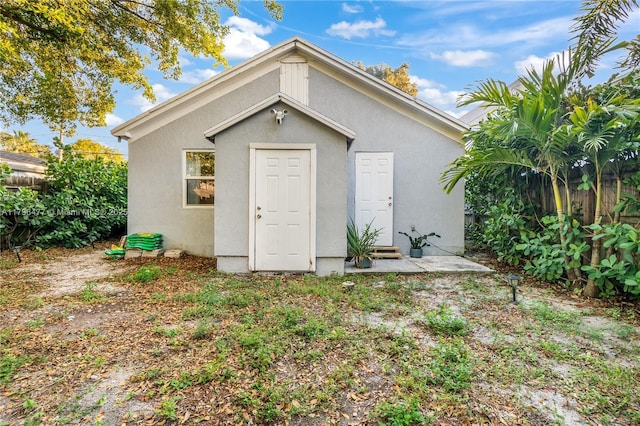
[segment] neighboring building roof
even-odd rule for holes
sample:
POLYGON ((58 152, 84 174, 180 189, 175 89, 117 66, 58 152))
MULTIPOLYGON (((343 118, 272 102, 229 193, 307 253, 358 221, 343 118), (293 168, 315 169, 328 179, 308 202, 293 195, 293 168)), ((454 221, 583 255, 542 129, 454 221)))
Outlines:
POLYGON ((274 70, 279 66, 278 59, 297 53, 308 59, 311 64, 327 68, 357 81, 374 96, 393 101, 393 106, 412 118, 422 121, 435 130, 461 142, 461 133, 469 127, 464 122, 422 101, 367 73, 356 66, 298 37, 294 37, 265 51, 242 63, 231 68, 156 106, 116 127, 111 131, 112 135, 133 141, 161 127, 168 122, 181 117, 213 101, 223 95, 258 77, 274 70))
POLYGON ((355 132, 343 126, 336 122, 288 96, 282 93, 278 93, 252 106, 209 129, 204 132, 204 136, 208 138, 214 138, 216 134, 242 121, 252 115, 268 107, 281 102, 299 111, 321 123, 344 135, 348 141, 352 141, 356 136, 355 132))
MULTIPOLYGON (((485 103, 481 103, 480 105, 474 108, 466 113, 460 117, 460 120, 466 123, 467 125, 472 126, 477 124, 490 114, 489 113, 495 110, 497 108, 494 106, 489 106, 485 103)), ((524 88, 519 80, 515 80, 515 81, 508 85, 508 87, 511 93, 516 93, 524 88)))
POLYGON ((20 171, 44 174, 46 169, 45 160, 39 158, 24 154, 7 151, 0 151, 0 162, 8 164, 11 169, 15 171, 20 171))

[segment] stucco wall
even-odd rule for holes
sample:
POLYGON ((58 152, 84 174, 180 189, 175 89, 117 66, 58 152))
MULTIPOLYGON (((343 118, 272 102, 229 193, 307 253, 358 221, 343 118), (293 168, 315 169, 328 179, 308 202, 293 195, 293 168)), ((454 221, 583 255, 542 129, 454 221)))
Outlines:
MULTIPOLYGON (((147 232, 155 232, 163 234, 165 248, 180 248, 194 255, 207 256, 214 256, 214 208, 183 208, 183 150, 188 149, 211 149, 214 145, 202 136, 206 130, 215 124, 277 92, 279 88, 279 73, 275 71, 268 74, 181 119, 166 123, 163 127, 139 139, 131 141, 129 145, 128 206, 128 233, 147 232)), ((216 192, 216 205, 218 196, 216 192)))
POLYGON ((425 254, 439 254, 460 253, 464 252, 464 186, 459 184, 451 194, 446 194, 438 180, 448 164, 464 153, 463 146, 440 133, 349 87, 314 68, 310 68, 309 76, 310 94, 310 107, 330 117, 356 132, 357 136, 349 149, 347 161, 348 177, 348 215, 353 218, 355 209, 355 153, 359 151, 394 152, 394 242, 404 254, 409 252, 409 241, 405 236, 399 235, 398 231, 410 232, 412 224, 422 233, 436 232, 442 236, 432 241, 445 251, 432 247, 425 247, 425 254))
POLYGON ((291 107, 280 105, 277 109, 287 108, 289 112, 282 125, 276 125, 270 107, 226 130, 216 136, 216 183, 217 187, 215 221, 218 225, 215 230, 216 254, 220 266, 239 272, 248 267, 247 261, 249 246, 249 165, 250 143, 315 144, 317 161, 316 214, 316 256, 318 260, 318 268, 325 268, 322 258, 338 260, 330 268, 340 273, 343 268, 343 259, 346 254, 346 201, 347 197, 346 180, 346 155, 347 145, 346 138, 291 107))

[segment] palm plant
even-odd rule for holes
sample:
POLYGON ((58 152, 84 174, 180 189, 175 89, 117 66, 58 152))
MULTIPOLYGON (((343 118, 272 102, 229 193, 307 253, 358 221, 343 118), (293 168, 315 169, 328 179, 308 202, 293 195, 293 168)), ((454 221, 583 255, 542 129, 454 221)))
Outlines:
MULTIPOLYGON (((454 161, 441 177, 446 191, 450 192, 457 183, 471 172, 475 171, 487 177, 511 173, 521 174, 527 172, 547 175, 551 182, 556 212, 561 226, 559 232, 561 244, 565 244, 566 213, 559 184, 573 161, 571 154, 573 141, 563 126, 567 113, 563 103, 568 88, 577 69, 576 61, 568 53, 546 61, 540 73, 532 69, 518 79, 520 89, 512 91, 505 83, 491 80, 481 83, 475 90, 460 101, 460 106, 482 101, 487 106, 496 108, 496 112, 484 123, 484 127, 468 135, 472 137, 484 132, 482 146, 476 148, 475 144, 471 144, 466 155, 454 161), (563 71, 556 73, 557 67, 563 71)), ((565 254, 565 264, 572 280, 581 276, 579 268, 570 269, 570 259, 565 254)))
MULTIPOLYGON (((518 79, 520 89, 511 89, 504 82, 489 80, 481 83, 470 93, 461 98, 459 107, 479 102, 495 111, 479 126, 465 136, 474 143, 469 144, 466 155, 455 160, 440 178, 449 193, 459 181, 474 172, 482 177, 495 178, 510 174, 536 173, 547 176, 551 182, 556 212, 560 224, 559 235, 562 246, 566 246, 567 215, 571 205, 567 182, 570 168, 579 160, 591 161, 596 170, 595 194, 601 193, 600 178, 605 165, 620 152, 614 142, 621 117, 603 120, 603 112, 611 112, 607 107, 602 110, 571 104, 568 93, 572 87, 577 86, 584 76, 592 74, 599 59, 605 54, 621 47, 628 48, 628 56, 622 65, 634 70, 640 63, 640 39, 616 44, 615 35, 619 22, 626 20, 638 5, 638 0, 585 0, 582 5, 583 15, 576 18, 573 29, 575 45, 565 53, 546 61, 540 73, 532 69, 518 79), (559 183, 565 180, 566 200, 564 205, 559 183)), ((581 271, 564 251, 565 269, 570 279, 580 279, 581 271)), ((591 279, 585 289, 585 295, 592 296, 597 292, 591 279)), ((599 259, 592 257, 592 263, 599 259)))
MULTIPOLYGON (((586 159, 593 167, 594 182, 589 183, 595 195, 595 209, 591 228, 593 232, 590 267, 595 269, 600 261, 602 246, 602 239, 598 236, 601 230, 600 224, 602 219, 603 189, 602 184, 604 172, 618 163, 621 156, 628 157, 637 153, 639 146, 638 142, 630 140, 628 136, 636 132, 629 132, 630 126, 638 126, 638 111, 640 111, 640 99, 629 99, 625 94, 618 94, 599 101, 591 97, 581 100, 576 96, 572 97, 574 108, 569 118, 570 122, 568 129, 576 138, 586 159)), ((587 282, 584 292, 586 296, 593 297, 597 295, 595 280, 591 277, 587 282)), ((619 183, 617 191, 617 202, 619 202, 621 189, 619 183)))
POLYGON ((362 267, 366 259, 371 259, 372 253, 381 230, 379 229, 372 229, 373 220, 369 223, 365 225, 363 229, 359 230, 352 218, 347 225, 347 235, 348 255, 353 258, 356 267, 362 267))

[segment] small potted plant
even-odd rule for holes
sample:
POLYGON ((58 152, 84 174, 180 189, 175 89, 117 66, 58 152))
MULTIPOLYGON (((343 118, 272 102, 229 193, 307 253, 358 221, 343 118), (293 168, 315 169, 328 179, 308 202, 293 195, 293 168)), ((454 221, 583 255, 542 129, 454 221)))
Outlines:
POLYGON ((440 235, 433 232, 426 234, 421 234, 414 230, 412 231, 418 235, 416 236, 412 236, 405 232, 399 231, 399 233, 408 237, 410 242, 410 257, 415 258, 421 258, 423 254, 423 247, 431 245, 428 240, 429 237, 436 237, 440 238, 440 235))
POLYGON ((359 230, 352 218, 347 226, 348 255, 354 261, 354 265, 358 268, 370 268, 373 249, 380 233, 380 229, 372 229, 372 225, 373 221, 365 225, 363 229, 359 230))

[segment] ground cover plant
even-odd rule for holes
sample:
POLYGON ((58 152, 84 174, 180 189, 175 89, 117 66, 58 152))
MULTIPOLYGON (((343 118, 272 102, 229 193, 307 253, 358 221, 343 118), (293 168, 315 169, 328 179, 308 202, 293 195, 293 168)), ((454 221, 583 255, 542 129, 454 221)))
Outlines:
POLYGON ((215 271, 215 260, 202 258, 110 260, 97 248, 24 251, 21 264, 5 251, 0 257, 0 424, 309 424, 434 425, 457 424, 576 424, 631 425, 640 423, 640 373, 637 305, 598 300, 588 301, 528 279, 519 286, 518 304, 511 303, 511 289, 499 275, 379 275, 349 276, 356 286, 343 288, 344 277, 318 277, 310 275, 227 275, 215 271))

